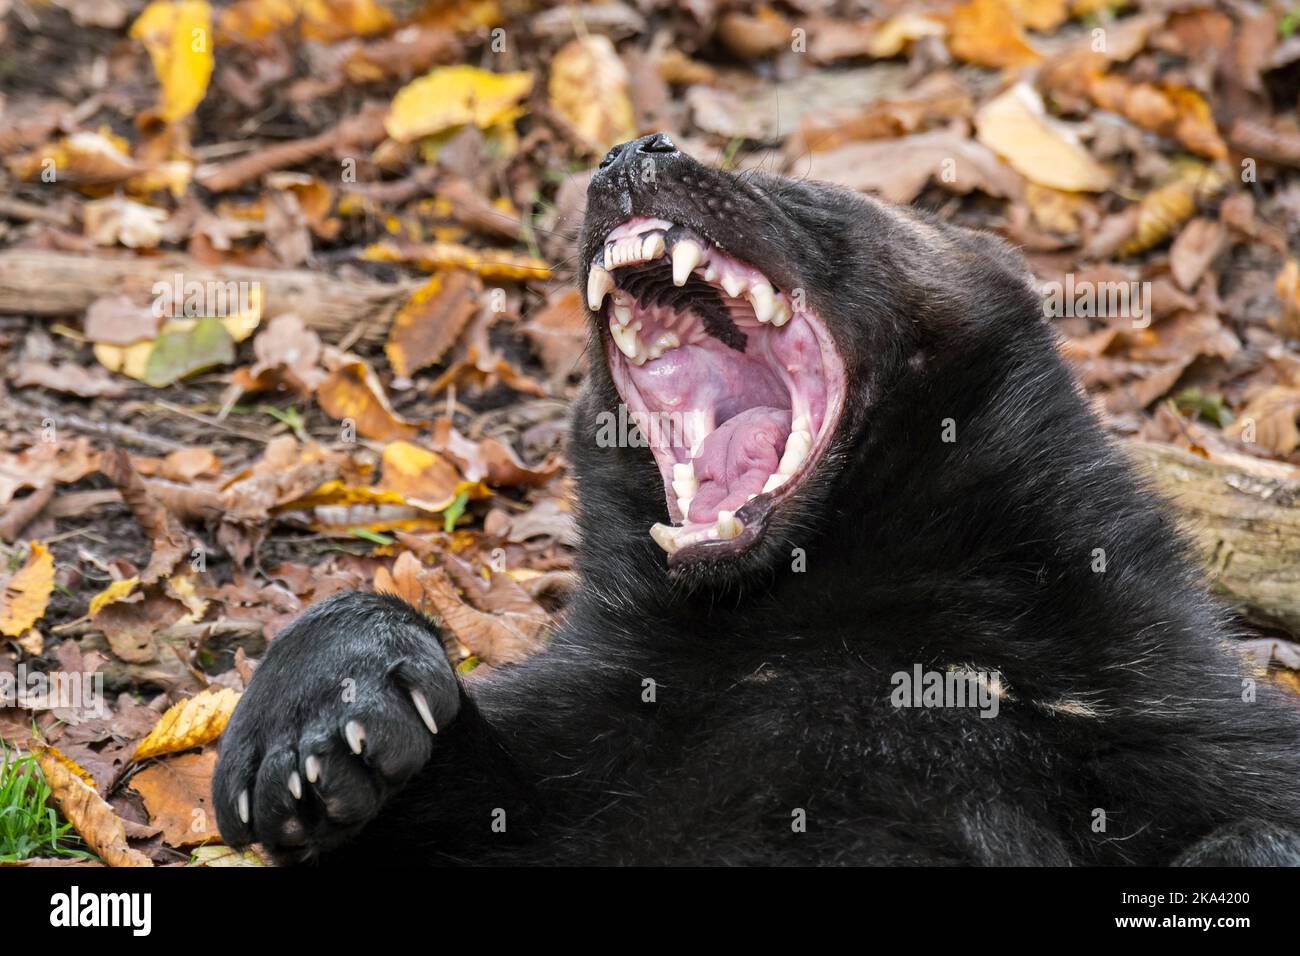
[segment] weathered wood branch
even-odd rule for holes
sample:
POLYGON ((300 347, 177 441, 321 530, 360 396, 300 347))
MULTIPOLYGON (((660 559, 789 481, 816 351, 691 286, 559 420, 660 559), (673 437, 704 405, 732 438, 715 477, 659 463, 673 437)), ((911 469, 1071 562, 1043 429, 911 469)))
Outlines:
POLYGON ((1151 476, 1158 490, 1176 507, 1184 529, 1206 569, 1214 591, 1247 618, 1258 623, 1280 627, 1300 636, 1300 469, 1241 456, 1210 460, 1176 447, 1148 442, 1131 442, 1130 449, 1140 466, 1151 476))
POLYGON ((0 312, 48 316, 81 314, 98 298, 131 290, 147 294, 157 281, 171 282, 178 273, 186 283, 259 283, 266 313, 273 315, 289 311, 296 312, 306 324, 329 337, 344 336, 362 323, 370 323, 363 337, 371 341, 381 340, 387 331, 383 319, 390 309, 405 301, 420 284, 410 280, 388 283, 336 278, 316 271, 263 269, 232 266, 207 266, 179 254, 152 258, 131 256, 89 256, 41 250, 15 249, 0 251, 0 312))

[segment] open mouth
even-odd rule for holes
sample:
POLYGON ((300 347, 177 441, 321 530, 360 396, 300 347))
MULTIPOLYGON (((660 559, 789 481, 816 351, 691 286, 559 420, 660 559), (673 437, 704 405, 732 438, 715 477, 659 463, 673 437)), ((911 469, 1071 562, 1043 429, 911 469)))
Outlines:
POLYGON ((842 411, 845 379, 843 364, 825 324, 806 305, 801 289, 778 289, 762 272, 722 252, 717 245, 686 228, 661 219, 636 217, 611 230, 590 269, 587 289, 588 307, 607 321, 606 351, 613 380, 643 440, 648 444, 661 471, 671 524, 655 524, 648 533, 668 555, 669 566, 730 556, 751 548, 761 537, 770 516, 814 472, 842 411))

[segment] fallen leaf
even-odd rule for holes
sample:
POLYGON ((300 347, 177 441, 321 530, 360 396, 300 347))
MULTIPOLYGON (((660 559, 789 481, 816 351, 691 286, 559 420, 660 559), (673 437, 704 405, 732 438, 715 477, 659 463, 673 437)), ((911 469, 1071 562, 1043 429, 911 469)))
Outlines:
POLYGON ((358 360, 348 362, 337 369, 320 385, 317 394, 318 403, 325 412, 340 421, 353 421, 358 433, 365 437, 381 441, 412 438, 419 430, 420 424, 401 419, 393 410, 377 376, 366 362, 358 360))
POLYGON ((406 500, 430 511, 442 511, 455 500, 462 480, 460 473, 452 462, 435 452, 406 441, 394 441, 385 446, 382 457, 382 475, 378 487, 395 492, 406 500))
POLYGON ((100 469, 118 488, 139 525, 151 539, 153 549, 149 563, 139 576, 142 583, 150 584, 170 574, 179 562, 190 552, 190 538, 180 523, 150 491, 132 465, 128 453, 119 447, 102 454, 100 469))
POLYGON ((385 126, 390 138, 405 143, 467 123, 486 128, 521 115, 519 102, 531 92, 534 78, 530 72, 498 74, 467 65, 438 67, 402 88, 394 98, 385 126))
POLYGON ((1098 164, 1070 128, 1046 115, 1041 96, 1027 83, 1021 81, 985 104, 975 116, 977 139, 997 153, 1016 170, 1032 182, 1059 190, 1099 192, 1109 188, 1112 178, 1109 172, 1098 164))
POLYGON ((295 313, 283 313, 270 320, 267 327, 254 338, 253 349, 257 361, 251 367, 238 369, 232 374, 232 381, 244 391, 268 391, 286 387, 304 398, 309 397, 328 374, 319 365, 322 353, 322 346, 319 336, 295 313))
POLYGON ((221 319, 214 317, 200 318, 187 328, 173 328, 159 336, 154 342, 145 363, 141 380, 156 388, 161 388, 189 375, 213 367, 232 363, 235 358, 234 341, 221 319))
POLYGON ((1193 215, 1196 210, 1198 202, 1218 191, 1225 184, 1223 175, 1211 167, 1193 164, 1187 166, 1169 182, 1143 197, 1138 206, 1136 219, 1132 236, 1120 246, 1119 253, 1123 256, 1133 255, 1152 248, 1170 235, 1193 215))
POLYGON ((156 0, 143 10, 130 28, 129 36, 142 41, 149 54, 162 89, 157 114, 164 123, 174 122, 193 113, 205 95, 213 68, 213 44, 210 8, 206 0, 156 0))
POLYGON ((1211 263, 1222 249, 1225 235, 1224 226, 1218 221, 1206 218, 1196 218, 1187 223, 1173 243, 1170 249, 1170 269, 1175 279, 1183 289, 1191 290, 1211 263))
POLYGON ((952 10, 947 44, 954 57, 982 66, 998 68, 1029 66, 1041 61, 1041 55, 1031 46, 1006 0, 972 0, 952 10))
POLYGON ((132 763, 201 746, 216 739, 224 729, 240 698, 240 694, 227 688, 216 690, 205 690, 172 706, 163 714, 154 728, 137 747, 131 758, 132 763))
POLYGON ((92 597, 88 610, 88 616, 93 620, 105 606, 121 601, 131 596, 139 583, 139 578, 136 576, 115 581, 92 597))
POLYGON ((1250 428, 1254 434, 1253 441, 1273 453, 1283 456, 1289 455, 1300 446, 1300 430, 1297 426, 1297 419, 1300 415, 1300 390, 1287 386, 1276 385, 1268 388, 1255 397, 1240 411, 1236 420, 1225 432, 1244 441, 1250 428))
MULTIPOLYGON (((594 33, 579 36, 563 46, 552 58, 548 92, 552 107, 570 123, 589 152, 600 156, 613 145, 635 138, 636 124, 629 89, 630 82, 628 71, 608 37, 594 33)), ((789 40, 787 29, 782 40, 789 40)))
POLYGON ((420 369, 441 361, 477 310, 483 284, 475 274, 459 270, 434 274, 394 316, 385 351, 395 373, 406 379, 420 369))
POLYGON ((42 543, 32 541, 25 563, 5 581, 0 593, 0 634, 9 637, 17 637, 27 631, 44 616, 54 584, 54 557, 42 543))
POLYGON ((85 779, 84 771, 78 774, 75 764, 50 746, 35 746, 33 752, 62 814, 73 826, 88 846, 110 866, 118 867, 154 865, 146 856, 128 845, 124 822, 85 779))
POLYGON ((438 242, 423 244, 397 243, 383 241, 366 246, 362 257, 371 261, 408 263, 430 272, 441 270, 460 269, 476 272, 486 279, 521 280, 525 279, 544 280, 551 277, 550 267, 542 260, 506 249, 477 249, 451 242, 438 242))
POLYGON ((163 840, 169 846, 181 848, 203 843, 221 843, 211 799, 211 782, 218 756, 214 751, 178 756, 142 769, 131 777, 129 787, 142 797, 151 822, 162 830, 163 840))
POLYGON ((106 246, 120 244, 129 248, 154 248, 162 241, 162 223, 166 222, 168 215, 166 211, 118 196, 113 196, 85 204, 82 210, 85 232, 96 244, 106 246))
POLYGON ((83 397, 119 397, 126 394, 126 389, 105 372, 104 368, 94 367, 86 368, 73 362, 62 362, 56 365, 41 361, 29 360, 23 362, 10 379, 15 386, 20 388, 33 386, 83 397))

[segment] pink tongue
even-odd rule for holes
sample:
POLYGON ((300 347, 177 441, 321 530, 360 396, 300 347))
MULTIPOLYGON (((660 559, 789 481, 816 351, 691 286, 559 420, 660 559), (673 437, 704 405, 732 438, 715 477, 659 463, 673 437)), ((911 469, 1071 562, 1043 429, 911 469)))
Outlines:
POLYGON ((720 510, 737 511, 752 495, 760 493, 769 475, 776 471, 791 425, 791 413, 788 409, 760 406, 743 411, 716 428, 703 442, 693 465, 699 489, 692 501, 688 516, 691 521, 712 522, 720 510))

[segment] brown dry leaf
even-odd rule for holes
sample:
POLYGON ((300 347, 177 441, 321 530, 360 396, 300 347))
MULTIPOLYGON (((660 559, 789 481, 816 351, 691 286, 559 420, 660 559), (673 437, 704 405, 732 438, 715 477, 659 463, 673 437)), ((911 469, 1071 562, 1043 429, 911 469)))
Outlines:
POLYGON ((798 129, 787 145, 787 155, 802 156, 804 152, 824 152, 854 141, 884 139, 900 137, 937 122, 969 118, 972 108, 972 97, 951 72, 946 71, 927 78, 905 97, 878 100, 860 109, 815 111, 803 118, 798 129))
POLYGON ((1009 0, 1011 8, 1016 18, 1017 22, 1030 29, 1037 31, 1052 31, 1070 17, 1069 0, 1009 0))
POLYGON ((133 466, 128 453, 119 447, 102 453, 100 469, 118 488, 139 525, 151 539, 153 549, 148 566, 140 574, 141 583, 150 584, 170 574, 179 562, 189 553, 191 545, 190 538, 176 518, 148 488, 133 466))
POLYGON ((1197 154, 1216 160, 1226 159, 1227 149, 1214 122, 1209 106, 1201 95, 1189 88, 1167 83, 1160 85, 1144 82, 1134 82, 1123 76, 1112 74, 1094 74, 1086 79, 1086 92, 1099 107, 1121 114, 1142 127, 1177 140, 1197 154))
MULTIPOLYGON (((938 17, 916 12, 903 12, 890 17, 876 26, 864 52, 875 58, 889 58, 900 54, 915 41, 927 37, 945 37, 948 31, 947 24, 938 17)), ((811 52, 819 59, 825 59, 825 50, 815 43, 811 52)))
POLYGON ((102 605, 95 617, 95 624, 103 633, 115 656, 130 664, 143 664, 158 660, 159 646, 155 638, 159 631, 181 622, 186 616, 186 608, 180 603, 165 595, 150 591, 139 600, 120 600, 102 605))
POLYGON ((588 34, 574 39, 557 51, 552 60, 548 92, 552 107, 569 122, 582 141, 583 147, 593 154, 600 155, 614 145, 634 138, 636 134, 635 118, 629 90, 630 84, 628 71, 608 37, 598 34, 588 34))
POLYGON ((119 183, 141 172, 143 167, 129 156, 119 145, 120 140, 96 132, 80 132, 69 136, 55 144, 48 144, 30 153, 8 160, 7 165, 16 176, 25 180, 36 180, 53 175, 57 181, 78 185, 106 185, 119 183))
POLYGON ((396 441, 385 445, 382 457, 382 474, 379 487, 396 493, 409 502, 425 510, 440 512, 450 506, 456 498, 462 479, 459 471, 452 462, 435 452, 406 441, 396 441))
POLYGON ((491 666, 521 661, 539 650, 543 644, 544 624, 521 615, 487 613, 464 603, 449 575, 441 568, 429 568, 421 576, 426 600, 441 619, 444 627, 475 656, 491 666))
POLYGON ((909 135, 898 139, 852 143, 828 152, 811 154, 804 172, 808 179, 829 181, 860 191, 876 191, 890 201, 906 203, 916 198, 932 178, 946 189, 962 194, 978 189, 994 196, 1016 199, 1023 191, 1023 181, 1019 174, 1001 162, 990 149, 951 129, 909 135))
POLYGON ((506 249, 477 249, 451 242, 438 242, 419 244, 383 241, 366 246, 362 257, 372 261, 406 263, 430 272, 455 269, 472 271, 487 279, 512 280, 545 280, 551 277, 550 267, 542 260, 506 249))
POLYGON ((1247 429, 1254 428, 1254 442, 1274 453, 1283 456, 1289 455, 1300 446, 1300 430, 1297 426, 1297 419, 1300 415, 1300 390, 1288 386, 1276 385, 1268 388, 1252 399, 1241 411, 1238 417, 1224 432, 1244 441, 1249 435, 1247 429))
POLYGON ((1287 259, 1275 282, 1275 289, 1282 307, 1277 326, 1279 332, 1289 337, 1300 338, 1300 262, 1295 259, 1287 259))
POLYGON ((189 483, 202 476, 213 477, 221 473, 221 461, 209 448, 191 447, 172 452, 165 457, 159 469, 160 477, 176 482, 189 483))
POLYGON ((441 361, 477 310, 483 285, 477 275, 460 269, 434 275, 398 312, 393 321, 385 349, 394 373, 406 379, 420 369, 441 361))
POLYGON ((1196 218, 1189 222, 1182 230, 1171 246, 1169 259, 1171 271, 1175 279, 1182 288, 1190 291, 1221 250, 1225 236, 1224 226, 1218 221, 1206 218, 1196 218))
POLYGON ((1069 192, 1099 192, 1109 188, 1112 178, 1110 173, 1095 161, 1070 128, 1048 116, 1040 96, 1028 83, 1020 82, 985 104, 975 116, 977 139, 994 151, 1031 182, 1069 192))
POLYGON ((72 768, 77 766, 52 747, 38 746, 33 751, 61 813, 71 823, 87 845, 110 866, 153 866, 152 861, 128 845, 124 822, 84 778, 84 770, 80 774, 72 768))
POLYGON ((73 362, 54 364, 37 360, 25 360, 10 378, 16 388, 33 386, 83 397, 119 397, 126 394, 126 389, 100 366, 84 367, 73 362))
POLYGON ((552 389, 558 389, 569 376, 582 371, 582 363, 589 334, 586 306, 581 293, 577 289, 569 288, 548 300, 546 306, 532 314, 522 330, 530 339, 549 375, 549 383, 552 389))
POLYGON ((33 541, 25 564, 5 580, 0 591, 0 635, 15 637, 22 635, 44 616, 54 584, 54 557, 42 543, 33 541))
POLYGON ((476 443, 460 434, 448 418, 438 418, 433 424, 432 446, 456 461, 468 481, 486 480, 493 487, 541 487, 553 480, 563 469, 563 462, 555 457, 532 468, 522 462, 510 447, 498 439, 490 436, 476 443))
POLYGON ((215 750, 181 755, 144 768, 132 776, 128 787, 142 796, 151 823, 162 829, 163 841, 169 846, 181 848, 203 843, 221 843, 221 838, 216 826, 215 813, 211 803, 211 782, 217 759, 215 750))
POLYGON ((266 328, 254 338, 253 349, 257 361, 250 367, 238 369, 232 374, 232 380, 238 388, 248 392, 277 390, 284 386, 305 399, 313 393, 327 374, 319 365, 322 354, 322 346, 319 336, 295 313, 282 313, 271 320, 266 328))
POLYGON ((131 758, 134 762, 198 747, 216 739, 224 729, 240 698, 240 694, 228 688, 217 690, 205 690, 191 698, 179 702, 167 710, 150 733, 137 747, 131 758))
POLYGON ((116 294, 97 299, 87 309, 83 323, 83 331, 86 338, 95 343, 124 346, 156 338, 163 320, 148 304, 144 304, 125 294, 116 294))
POLYGON ((787 20, 768 7, 762 5, 751 14, 735 11, 726 12, 718 22, 717 36, 726 47, 742 59, 753 60, 769 56, 791 45, 792 26, 787 20))
POLYGON ((421 424, 404 420, 395 413, 377 376, 366 362, 358 359, 349 362, 332 372, 318 388, 317 399, 321 408, 337 420, 350 420, 354 422, 358 433, 365 437, 381 441, 413 438, 421 424))
POLYGON ((947 46, 955 57, 978 65, 996 68, 1030 66, 1040 61, 1041 56, 1030 44, 1006 0, 972 0, 953 9, 947 46))

